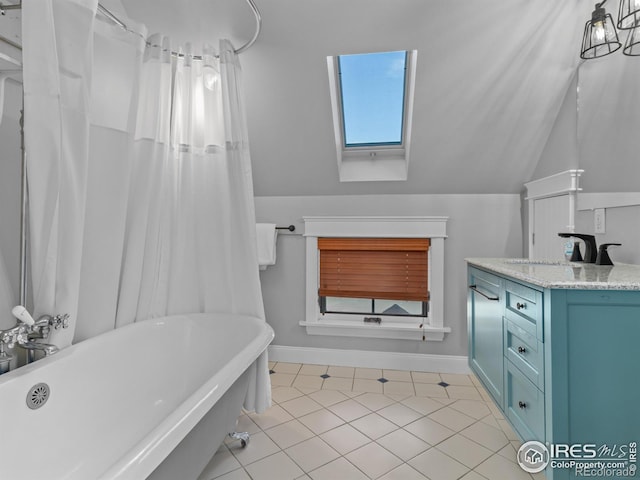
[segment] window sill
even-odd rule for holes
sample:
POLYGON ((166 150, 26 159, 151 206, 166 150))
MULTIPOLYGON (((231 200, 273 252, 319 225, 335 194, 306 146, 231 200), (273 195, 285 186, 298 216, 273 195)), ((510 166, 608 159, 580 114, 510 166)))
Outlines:
POLYGON ((300 321, 298 325, 306 327, 307 334, 312 335, 341 336, 367 338, 394 339, 406 340, 431 341, 443 341, 445 333, 451 333, 450 327, 433 327, 425 324, 421 329, 415 320, 411 322, 399 322, 375 324, 367 324, 346 320, 332 320, 322 319, 317 321, 300 321))
POLYGON ((389 181, 406 181, 408 173, 408 162, 404 155, 399 158, 388 157, 382 153, 374 157, 368 155, 360 157, 355 156, 342 159, 339 166, 339 176, 341 182, 389 181))

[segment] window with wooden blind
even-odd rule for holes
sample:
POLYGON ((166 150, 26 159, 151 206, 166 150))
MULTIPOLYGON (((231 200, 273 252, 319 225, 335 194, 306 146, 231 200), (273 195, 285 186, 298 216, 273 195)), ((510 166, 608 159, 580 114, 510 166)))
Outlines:
POLYGON ((319 262, 319 284, 318 293, 321 313, 375 314, 397 316, 427 316, 429 296, 429 267, 428 263, 430 242, 429 238, 333 238, 318 238, 319 262))

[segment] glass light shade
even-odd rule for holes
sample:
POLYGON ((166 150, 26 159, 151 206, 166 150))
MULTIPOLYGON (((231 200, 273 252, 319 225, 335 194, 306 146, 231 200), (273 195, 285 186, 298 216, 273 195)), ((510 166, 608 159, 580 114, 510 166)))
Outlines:
POLYGON ((218 83, 220 74, 218 68, 218 61, 216 57, 215 51, 210 44, 205 44, 203 47, 202 62, 203 85, 209 90, 215 90, 217 82, 218 83))
POLYGON ((604 9, 598 4, 592 15, 592 19, 586 23, 583 38, 580 57, 584 59, 592 59, 608 55, 618 50, 622 45, 619 40, 611 15, 606 13, 604 9))
POLYGON ((623 55, 634 56, 640 56, 640 25, 630 31, 623 50, 623 55))
POLYGON ((203 73, 203 82, 205 87, 210 90, 214 90, 218 81, 219 74, 217 70, 211 65, 205 64, 202 69, 203 73))
POLYGON ((620 29, 634 29, 640 20, 640 0, 621 0, 620 3, 617 27, 620 29))

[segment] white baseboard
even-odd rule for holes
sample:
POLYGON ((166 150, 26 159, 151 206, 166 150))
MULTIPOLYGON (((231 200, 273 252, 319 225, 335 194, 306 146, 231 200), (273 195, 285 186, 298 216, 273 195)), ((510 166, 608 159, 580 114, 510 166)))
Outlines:
POLYGON ((301 347, 270 345, 268 351, 270 361, 280 362, 343 366, 369 368, 381 368, 412 371, 424 371, 442 373, 471 374, 471 371, 468 366, 468 357, 462 356, 387 352, 301 347))

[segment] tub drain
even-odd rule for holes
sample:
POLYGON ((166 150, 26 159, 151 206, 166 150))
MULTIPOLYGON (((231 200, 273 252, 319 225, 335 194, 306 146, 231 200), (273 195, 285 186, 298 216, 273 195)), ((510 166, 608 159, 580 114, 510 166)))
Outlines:
POLYGON ((37 409, 41 407, 46 403, 49 398, 50 392, 49 386, 45 383, 39 383, 32 387, 29 391, 27 395, 26 400, 27 406, 31 409, 37 409))

